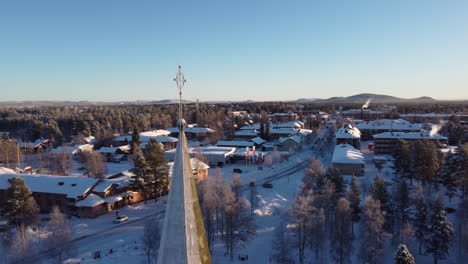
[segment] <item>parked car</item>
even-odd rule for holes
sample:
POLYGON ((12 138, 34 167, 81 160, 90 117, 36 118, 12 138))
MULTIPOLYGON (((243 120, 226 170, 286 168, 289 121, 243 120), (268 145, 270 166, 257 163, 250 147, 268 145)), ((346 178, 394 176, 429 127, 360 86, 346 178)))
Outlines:
POLYGON ((128 220, 128 216, 124 215, 120 216, 116 217, 116 218, 113 222, 117 224, 120 223, 124 222, 128 220))
POLYGON ((264 183, 262 186, 262 187, 267 188, 273 188, 273 185, 270 183, 264 183))
POLYGON ((242 170, 238 168, 234 168, 233 171, 235 173, 242 173, 242 170))

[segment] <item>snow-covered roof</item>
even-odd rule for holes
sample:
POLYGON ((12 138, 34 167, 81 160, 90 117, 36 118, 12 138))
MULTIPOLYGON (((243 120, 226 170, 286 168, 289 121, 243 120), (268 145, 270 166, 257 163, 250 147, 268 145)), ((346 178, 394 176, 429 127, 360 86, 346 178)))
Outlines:
POLYGON ((106 180, 99 183, 93 188, 93 192, 104 192, 110 188, 114 183, 114 182, 107 180, 106 180))
POLYGON ((65 150, 67 154, 74 154, 78 151, 77 150, 75 146, 70 146, 62 147, 64 146, 60 146, 56 148, 55 148, 50 151, 51 154, 61 154, 65 152, 65 150))
POLYGON ((80 145, 77 145, 76 148, 77 149, 81 151, 87 150, 88 149, 92 149, 94 146, 91 144, 84 144, 80 145))
POLYGON ((119 150, 126 152, 131 150, 131 146, 129 144, 127 145, 126 145, 118 147, 119 150))
POLYGON ((19 177, 24 179, 25 183, 32 192, 63 194, 70 198, 75 198, 82 195, 92 188, 98 181, 98 179, 89 178, 72 176, 59 176, 28 174, 11 174, 0 174, 0 189, 6 189, 10 187, 10 184, 8 180, 15 177, 19 177))
POLYGON ((402 114, 399 116, 404 117, 430 117, 428 118, 435 117, 449 117, 457 114, 453 114, 437 113, 432 113, 418 114, 414 113, 416 114, 402 114))
POLYGON ((447 138, 438 134, 431 135, 430 133, 424 132, 387 132, 383 133, 377 134, 372 137, 376 138, 380 138, 397 139, 432 139, 443 140, 447 140, 447 138))
POLYGON ((332 159, 332 163, 343 163, 360 164, 364 164, 364 156, 360 151, 356 149, 352 146, 348 144, 338 144, 340 145, 336 145, 334 150, 332 159))
MULTIPOLYGON (((255 124, 244 126, 239 129, 241 130, 259 130, 261 125, 259 124, 261 123, 255 123, 255 124)), ((264 126, 266 126, 265 124, 264 126)))
MULTIPOLYGON (((201 134, 202 133, 212 133, 216 131, 210 128, 200 127, 188 127, 185 129, 185 133, 201 134)), ((179 129, 175 127, 173 128, 166 129, 172 133, 179 133, 179 129)))
POLYGON ((388 130, 395 130, 395 131, 399 130, 406 131, 404 130, 415 131, 419 131, 423 129, 423 124, 417 123, 413 124, 405 120, 399 119, 395 120, 387 119, 383 119, 381 120, 377 120, 358 124, 355 126, 361 130, 379 130, 383 129, 388 130))
POLYGON ((234 132, 234 135, 237 136, 253 136, 253 137, 257 136, 258 132, 255 130, 242 130, 234 132))
POLYGON ((4 167, 0 167, 0 174, 6 174, 10 173, 12 174, 16 173, 15 170, 8 168, 4 167))
POLYGON ((170 131, 166 130, 151 130, 153 131, 148 131, 139 133, 140 137, 150 137, 167 136, 170 134, 170 131))
POLYGON ((299 131, 298 130, 289 128, 282 128, 278 129, 272 128, 270 130, 270 134, 275 134, 286 135, 290 135, 295 133, 299 131))
POLYGON ((293 128, 298 129, 305 125, 304 124, 304 123, 300 121, 291 121, 287 122, 274 124, 271 125, 272 128, 293 128))
POLYGON ((89 137, 85 137, 84 139, 87 143, 92 144, 96 141, 95 137, 93 136, 87 136, 89 137))
POLYGON ((86 198, 75 203, 76 206, 79 207, 94 207, 98 205, 102 204, 106 202, 104 199, 99 196, 94 194, 91 194, 86 197, 86 198))
POLYGON ((241 147, 251 147, 255 144, 253 142, 245 141, 218 141, 217 144, 217 146, 224 146, 241 147))
POLYGON ((336 133, 336 138, 360 138, 361 134, 360 130, 354 126, 350 124, 345 124, 343 128, 338 129, 338 130, 336 133))
POLYGON ((100 153, 114 153, 120 148, 116 147, 101 147, 99 150, 100 153))
POLYGON ((299 134, 303 136, 307 136, 313 133, 313 130, 307 129, 301 129, 299 130, 298 130, 297 134, 299 134))
POLYGON ((249 140, 251 141, 258 145, 264 144, 266 141, 260 137, 256 137, 249 140))
MULTIPOLYGON (((177 138, 172 137, 168 136, 144 136, 140 135, 140 141, 143 142, 148 142, 152 139, 154 139, 158 141, 158 142, 167 143, 176 142, 178 141, 177 138)), ((129 143, 132 139, 132 136, 130 135, 126 135, 128 136, 121 136, 115 139, 115 141, 122 142, 126 141, 126 139, 129 143)))

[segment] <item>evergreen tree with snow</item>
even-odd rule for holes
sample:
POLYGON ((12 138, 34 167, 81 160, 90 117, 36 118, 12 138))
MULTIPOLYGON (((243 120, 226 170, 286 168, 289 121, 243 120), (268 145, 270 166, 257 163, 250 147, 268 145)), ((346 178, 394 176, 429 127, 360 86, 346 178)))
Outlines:
POLYGON ((164 153, 163 149, 161 145, 157 140, 151 139, 148 143, 146 148, 144 152, 144 156, 147 163, 149 167, 148 170, 148 184, 152 185, 153 192, 155 197, 164 193, 167 191, 169 183, 169 167, 166 160, 164 158, 164 153))
POLYGON ((353 244, 354 236, 352 232, 352 210, 350 206, 350 202, 346 198, 342 197, 337 201, 337 205, 335 209, 335 213, 334 230, 331 241, 331 246, 330 250, 332 257, 337 263, 342 264, 350 262, 350 257, 353 251, 353 244))
POLYGON ((140 148, 141 142, 139 133, 137 128, 134 128, 132 135, 132 138, 130 144, 131 149, 130 150, 130 154, 132 154, 133 155, 135 151, 135 148, 140 148))
POLYGON ((395 255, 395 264, 415 264, 415 262, 414 258, 405 244, 400 244, 395 255))
POLYGON ((136 190, 141 191, 144 195, 146 198, 146 195, 149 191, 149 187, 147 183, 150 182, 148 178, 149 176, 150 168, 147 162, 139 145, 135 145, 134 152, 132 156, 133 166, 134 164, 134 169, 133 173, 135 174, 132 178, 132 182, 133 186, 136 190))
POLYGON ((384 233, 383 228, 385 220, 385 212, 381 211, 380 200, 375 200, 370 196, 366 196, 364 204, 363 217, 364 223, 362 226, 363 230, 362 237, 362 242, 359 255, 362 260, 366 263, 375 264, 379 263, 379 257, 383 252, 384 237, 384 233))
POLYGON ((429 224, 428 235, 426 239, 426 252, 433 255, 434 260, 434 264, 437 264, 438 260, 442 260, 446 258, 448 254, 449 248, 453 237, 455 233, 451 222, 447 219, 446 214, 442 200, 439 198, 435 203, 431 211, 431 215, 429 220, 429 224))
POLYGON ((442 167, 439 171, 439 178, 446 190, 445 194, 449 198, 449 202, 457 192, 458 183, 462 178, 462 173, 466 173, 462 166, 463 166, 463 157, 457 153, 453 153, 449 152, 445 158, 444 163, 442 167))
POLYGON ((33 196, 29 188, 25 184, 24 180, 20 177, 16 177, 8 180, 11 186, 6 190, 6 197, 7 199, 4 208, 4 214, 5 218, 9 223, 17 225, 26 224, 31 224, 36 218, 39 209, 33 196))
POLYGON ((398 146, 394 154, 395 161, 394 164, 395 173, 403 178, 409 178, 412 182, 411 163, 411 154, 410 147, 407 141, 403 140, 399 140, 398 146))
MULTIPOLYGON (((353 223, 360 220, 361 207, 360 206, 360 199, 361 191, 358 183, 355 176, 353 176, 351 183, 351 185, 348 190, 347 194, 347 198, 350 202, 350 206, 352 210, 352 219, 353 223)), ((352 224, 352 230, 354 234, 354 224, 352 224)))
POLYGON ((326 173, 326 177, 334 184, 335 188, 335 196, 336 194, 335 200, 337 200, 345 195, 346 186, 345 183, 343 176, 340 170, 336 168, 330 167, 329 167, 326 173))
POLYGON ((419 240, 419 255, 423 254, 422 253, 422 246, 424 242, 426 235, 428 232, 429 210, 423 194, 422 187, 421 185, 417 194, 416 203, 416 210, 414 220, 415 237, 419 240))
POLYGON ((394 198, 393 196, 395 207, 395 217, 397 218, 396 223, 397 221, 398 232, 400 236, 401 241, 405 240, 404 239, 402 230, 405 224, 408 220, 409 209, 410 203, 408 186, 405 179, 401 179, 396 188, 394 192, 394 198))
POLYGON ((393 210, 391 200, 391 196, 387 189, 387 184, 383 178, 379 176, 377 176, 374 180, 371 190, 372 199, 380 201, 381 210, 385 212, 385 230, 390 231, 393 229, 393 210))

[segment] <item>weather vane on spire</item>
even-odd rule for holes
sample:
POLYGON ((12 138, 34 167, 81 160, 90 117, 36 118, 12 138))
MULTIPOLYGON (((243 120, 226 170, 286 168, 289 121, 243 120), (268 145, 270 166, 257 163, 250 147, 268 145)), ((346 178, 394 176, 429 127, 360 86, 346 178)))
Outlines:
POLYGON ((179 69, 177 73, 176 78, 174 78, 174 80, 176 83, 179 90, 179 118, 181 121, 182 117, 182 90, 185 84, 186 80, 184 77, 184 75, 181 69, 181 67, 179 64, 179 69))

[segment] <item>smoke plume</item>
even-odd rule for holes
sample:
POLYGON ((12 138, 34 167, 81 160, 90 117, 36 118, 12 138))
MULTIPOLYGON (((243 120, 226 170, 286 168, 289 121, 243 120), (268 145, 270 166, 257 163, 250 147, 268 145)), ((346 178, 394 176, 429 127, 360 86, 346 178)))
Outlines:
POLYGON ((371 99, 367 99, 367 100, 363 106, 362 105, 362 109, 368 108, 369 105, 371 101, 371 99))

